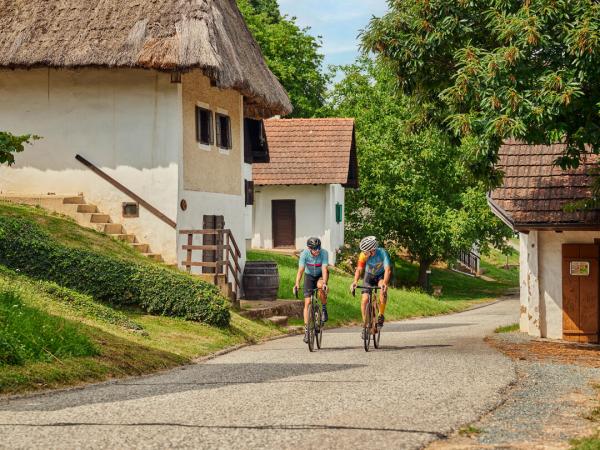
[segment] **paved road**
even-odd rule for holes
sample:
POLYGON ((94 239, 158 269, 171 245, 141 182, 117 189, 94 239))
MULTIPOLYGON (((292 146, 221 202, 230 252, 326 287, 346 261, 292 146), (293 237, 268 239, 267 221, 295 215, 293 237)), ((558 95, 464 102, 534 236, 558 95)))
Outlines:
POLYGON ((477 418, 501 400, 501 390, 514 380, 516 371, 509 360, 486 345, 481 339, 497 326, 516 322, 518 314, 517 300, 507 300, 482 308, 454 315, 386 324, 382 336, 382 349, 365 354, 357 328, 329 331, 324 337, 325 350, 311 354, 298 336, 242 349, 207 362, 151 377, 95 386, 73 391, 0 402, 0 448, 208 448, 334 448, 345 449, 373 447, 386 448, 418 448, 477 418))

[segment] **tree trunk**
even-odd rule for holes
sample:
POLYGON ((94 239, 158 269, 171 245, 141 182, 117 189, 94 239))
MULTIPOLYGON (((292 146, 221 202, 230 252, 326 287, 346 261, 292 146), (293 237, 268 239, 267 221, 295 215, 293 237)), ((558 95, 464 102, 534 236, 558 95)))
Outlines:
POLYGON ((418 282, 421 289, 425 291, 428 289, 427 276, 428 276, 427 272, 431 266, 431 262, 426 260, 419 260, 419 269, 418 282))

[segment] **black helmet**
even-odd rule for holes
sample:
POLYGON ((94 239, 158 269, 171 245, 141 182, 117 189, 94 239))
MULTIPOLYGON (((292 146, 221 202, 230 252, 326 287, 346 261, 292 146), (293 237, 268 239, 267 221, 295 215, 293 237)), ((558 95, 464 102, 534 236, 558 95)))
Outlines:
POLYGON ((307 240, 307 247, 312 250, 320 250, 321 248, 321 241, 320 239, 315 237, 312 237, 307 240))

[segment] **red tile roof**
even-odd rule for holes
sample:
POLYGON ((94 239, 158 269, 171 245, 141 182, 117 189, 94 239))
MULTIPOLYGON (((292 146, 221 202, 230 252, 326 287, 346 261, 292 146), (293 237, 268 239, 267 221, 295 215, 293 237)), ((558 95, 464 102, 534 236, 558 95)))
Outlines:
POLYGON ((324 119, 272 119, 264 121, 269 154, 269 163, 253 163, 253 178, 256 185, 329 184, 341 184, 357 188, 357 165, 354 134, 354 119, 336 118, 324 119))
POLYGON ((524 144, 519 142, 511 141, 501 147, 499 153, 500 158, 497 167, 505 173, 503 185, 492 192, 489 199, 491 207, 497 215, 507 222, 515 229, 531 229, 549 227, 559 229, 587 226, 600 227, 600 211, 587 211, 565 212, 564 207, 572 201, 591 198, 589 169, 600 159, 594 155, 588 155, 578 169, 564 170, 552 163, 561 155, 566 147, 563 143, 549 146, 524 144))

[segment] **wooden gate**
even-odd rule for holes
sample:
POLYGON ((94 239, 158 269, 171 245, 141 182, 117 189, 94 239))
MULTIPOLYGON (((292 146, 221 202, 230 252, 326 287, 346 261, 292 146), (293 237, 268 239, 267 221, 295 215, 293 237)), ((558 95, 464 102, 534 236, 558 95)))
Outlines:
POLYGON ((562 275, 563 297, 563 339, 571 341, 597 343, 599 336, 599 297, 598 293, 599 283, 598 268, 599 246, 594 244, 562 244, 562 275))
POLYGON ((272 225, 273 243, 274 247, 295 247, 296 222, 295 211, 295 200, 272 200, 272 225))

